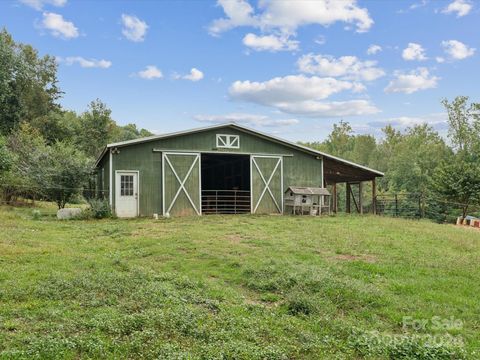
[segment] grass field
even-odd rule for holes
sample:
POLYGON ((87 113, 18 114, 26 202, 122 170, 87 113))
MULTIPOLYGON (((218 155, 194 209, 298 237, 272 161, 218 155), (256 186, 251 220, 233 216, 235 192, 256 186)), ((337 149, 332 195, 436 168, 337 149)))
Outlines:
POLYGON ((266 216, 208 216, 190 218, 80 221, 56 221, 51 208, 41 209, 43 216, 32 216, 32 208, 0 208, 0 358, 173 358, 273 359, 310 358, 435 359, 478 358, 480 342, 480 231, 427 222, 368 216, 343 216, 322 218, 266 216))

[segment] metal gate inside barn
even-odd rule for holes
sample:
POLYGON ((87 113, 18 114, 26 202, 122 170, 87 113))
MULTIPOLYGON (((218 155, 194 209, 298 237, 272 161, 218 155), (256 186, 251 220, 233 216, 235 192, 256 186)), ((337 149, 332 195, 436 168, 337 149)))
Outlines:
POLYGON ((164 213, 168 215, 219 214, 267 213, 282 213, 283 195, 283 162, 281 156, 224 154, 212 153, 198 153, 164 152, 162 156, 163 172, 162 188, 164 213))

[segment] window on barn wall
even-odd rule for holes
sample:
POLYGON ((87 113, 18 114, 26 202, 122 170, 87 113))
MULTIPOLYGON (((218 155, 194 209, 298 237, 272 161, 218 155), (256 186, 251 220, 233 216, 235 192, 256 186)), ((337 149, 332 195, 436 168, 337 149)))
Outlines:
POLYGON ((217 134, 216 137, 216 147, 219 148, 233 148, 238 149, 240 146, 240 139, 239 135, 238 135, 217 134))

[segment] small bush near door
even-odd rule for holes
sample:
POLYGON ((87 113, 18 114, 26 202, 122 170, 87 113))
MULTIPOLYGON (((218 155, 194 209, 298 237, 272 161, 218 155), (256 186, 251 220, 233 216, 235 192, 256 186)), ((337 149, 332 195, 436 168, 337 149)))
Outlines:
POLYGON ((97 219, 108 218, 112 216, 111 208, 107 200, 101 199, 88 199, 89 207, 83 210, 81 214, 76 218, 81 219, 90 219, 92 218, 97 219))

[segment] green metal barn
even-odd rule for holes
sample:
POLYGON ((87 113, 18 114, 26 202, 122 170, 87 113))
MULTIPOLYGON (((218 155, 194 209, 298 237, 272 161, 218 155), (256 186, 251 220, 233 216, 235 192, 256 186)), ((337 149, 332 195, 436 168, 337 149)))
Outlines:
MULTIPOLYGON (((224 124, 121 142, 107 145, 97 161, 97 190, 108 198, 113 210, 118 217, 196 215, 215 213, 231 213, 282 214, 284 207, 284 191, 291 186, 324 188, 328 185, 332 192, 332 210, 337 211, 336 183, 347 183, 347 210, 349 212, 353 185, 361 187, 363 182, 372 181, 372 196, 375 197, 375 178, 384 175, 380 172, 237 124, 224 124)), ((357 211, 362 212, 361 195, 358 200, 353 198, 357 211)))

